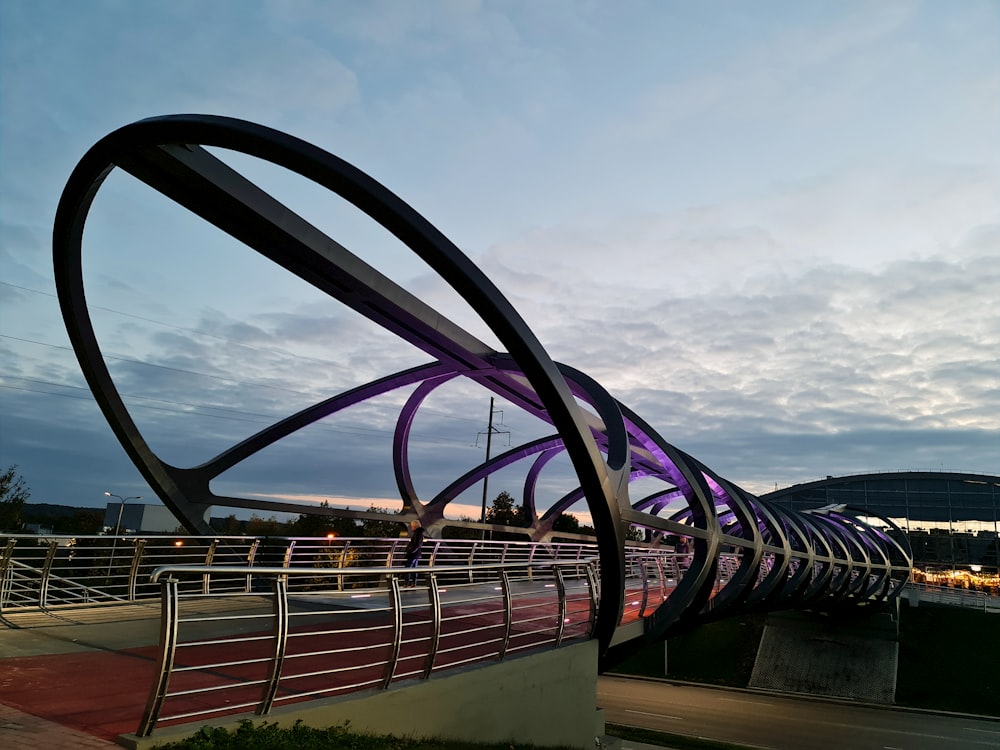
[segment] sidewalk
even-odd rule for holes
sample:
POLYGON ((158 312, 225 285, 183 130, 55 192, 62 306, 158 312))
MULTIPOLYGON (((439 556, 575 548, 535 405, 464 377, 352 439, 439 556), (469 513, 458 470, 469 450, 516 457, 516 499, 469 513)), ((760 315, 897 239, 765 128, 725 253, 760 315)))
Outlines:
POLYGON ((20 711, 0 703, 0 744, 6 750, 75 750, 83 749, 106 750, 117 748, 117 744, 20 711))
POLYGON ((47 613, 35 612, 5 614, 0 629, 0 748, 41 748, 114 747, 117 735, 135 731, 142 716, 155 667, 155 652, 159 634, 159 607, 144 604, 47 613))

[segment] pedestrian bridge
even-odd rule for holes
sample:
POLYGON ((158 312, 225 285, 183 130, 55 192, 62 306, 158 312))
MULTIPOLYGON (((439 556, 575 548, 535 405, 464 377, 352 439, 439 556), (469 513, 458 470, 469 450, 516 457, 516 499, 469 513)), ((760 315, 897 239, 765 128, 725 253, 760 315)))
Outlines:
MULTIPOLYGON (((601 596, 598 548, 594 544, 428 540, 422 564, 415 570, 403 566, 404 539, 197 537, 58 537, 10 536, 2 539, 0 614, 8 626, 20 627, 41 614, 67 622, 117 610, 157 618, 158 626, 146 629, 148 643, 132 644, 151 664, 135 689, 133 735, 150 738, 156 730, 246 714, 268 716, 277 710, 337 696, 384 691, 516 657, 593 641, 601 596)), ((628 547, 625 582, 621 615, 611 646, 641 643, 647 630, 644 623, 675 596, 691 573, 692 555, 664 547, 637 544, 628 547)), ((847 577, 827 575, 817 563, 808 579, 825 582, 827 598, 859 603, 862 595, 879 602, 886 590, 885 572, 856 566, 847 577)), ((715 578, 699 620, 724 615, 723 595, 742 566, 738 553, 725 553, 714 563, 715 578)), ((760 565, 753 588, 758 591, 770 584, 773 566, 760 565)))
MULTIPOLYGON (((712 618, 743 611, 800 607, 818 610, 882 606, 896 598, 912 567, 907 539, 889 519, 861 515, 841 505, 797 513, 769 505, 684 452, 587 374, 554 359, 491 279, 425 218, 372 177, 312 144, 255 123, 208 115, 168 115, 126 125, 98 141, 73 169, 59 202, 53 230, 54 274, 64 322, 84 375, 109 425, 148 485, 191 535, 180 549, 158 550, 159 540, 135 540, 128 571, 108 559, 79 577, 59 572, 58 560, 86 561, 105 542, 79 539, 66 551, 53 541, 32 568, 22 557, 25 542, 10 539, 3 554, 5 613, 25 591, 43 609, 103 599, 130 602, 157 595, 163 609, 156 680, 138 733, 221 710, 268 713, 277 702, 306 700, 339 691, 390 688, 398 679, 421 681, 484 659, 506 664, 513 653, 558 653, 569 643, 591 644, 597 670, 607 669, 634 647, 712 618), (409 358, 417 350, 427 361, 348 388, 285 414, 254 434, 189 466, 174 466, 145 438, 111 372, 92 322, 84 285, 83 251, 87 214, 110 173, 124 172, 201 222, 267 259, 396 338, 409 358), (276 444, 325 419, 345 415, 377 398, 399 406, 386 466, 364 472, 394 477, 403 513, 377 513, 292 502, 293 488, 242 496, 215 492, 232 470, 276 444), (277 169, 320 188, 336 207, 358 213, 419 258, 477 317, 474 325, 500 342, 498 350, 384 274, 250 179, 277 169), (472 390, 536 418, 543 433, 451 477, 426 470, 416 491, 420 451, 411 449, 414 422, 431 396, 463 397, 472 390), (434 542, 417 588, 401 588, 397 540, 292 540, 277 554, 262 542, 218 538, 205 520, 212 507, 419 523, 434 542), (451 504, 483 484, 501 471, 508 487, 520 483, 520 528, 456 520, 451 504), (557 531, 560 516, 579 507, 592 519, 597 538, 557 531), (521 535, 525 541, 506 544, 446 539, 448 528, 521 535), (97 586, 93 573, 105 573, 109 585, 97 586), (551 469, 569 466, 569 479, 551 469), (551 499, 538 500, 543 485, 551 499)), ((590 333, 613 341, 616 333, 592 324, 590 333)), ((378 362, 395 361, 380 349, 378 362)))

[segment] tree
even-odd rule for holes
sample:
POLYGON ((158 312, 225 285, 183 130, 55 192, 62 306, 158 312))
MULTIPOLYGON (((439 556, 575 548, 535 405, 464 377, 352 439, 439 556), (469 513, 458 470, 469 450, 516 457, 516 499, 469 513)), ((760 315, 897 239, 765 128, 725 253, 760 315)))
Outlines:
POLYGON ((21 525, 21 517, 24 504, 30 496, 30 491, 20 474, 16 470, 16 465, 10 465, 0 476, 0 529, 17 530, 21 525))
POLYGON ((243 525, 233 512, 224 518, 218 525, 219 526, 218 531, 225 535, 238 535, 242 533, 243 525))
MULTIPOLYGON (((442 537, 448 539, 464 539, 477 540, 482 538, 482 532, 480 529, 461 526, 453 526, 449 525, 444 527, 442 533, 442 537)), ((472 523, 478 522, 478 519, 463 515, 458 518, 459 522, 472 523)))
POLYGON ((574 515, 567 513, 561 513, 555 520, 552 527, 554 531, 559 531, 573 533, 582 533, 580 522, 574 515))
POLYGON ((272 514, 269 518, 265 519, 256 514, 252 514, 246 525, 246 533, 252 536, 267 536, 284 535, 287 531, 287 525, 281 522, 272 514))
POLYGON ((645 540, 646 533, 643 528, 634 525, 630 525, 626 533, 626 540, 640 542, 645 540))
MULTIPOLYGON (((373 519, 364 519, 361 523, 360 532, 362 536, 366 537, 389 538, 395 538, 401 536, 405 531, 405 525, 401 522, 373 519)), ((390 515, 394 512, 388 509, 372 505, 368 508, 368 512, 390 515)))
MULTIPOLYGON (((325 537, 332 533, 337 536, 350 537, 359 536, 359 527, 355 519, 333 516, 303 513, 290 525, 289 534, 293 536, 304 537, 325 537)), ((319 507, 326 508, 330 507, 329 502, 324 500, 319 507)))
POLYGON ((507 491, 501 491, 493 501, 486 514, 486 522, 489 523, 520 527, 524 527, 524 518, 523 509, 515 504, 515 499, 507 491))

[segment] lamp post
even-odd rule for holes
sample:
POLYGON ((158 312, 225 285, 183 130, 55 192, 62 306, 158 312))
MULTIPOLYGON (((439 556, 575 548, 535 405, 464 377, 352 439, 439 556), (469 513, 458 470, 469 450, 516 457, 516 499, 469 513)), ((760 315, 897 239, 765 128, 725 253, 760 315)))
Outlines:
POLYGON ((124 509, 126 501, 130 499, 142 499, 142 496, 134 496, 124 497, 107 491, 103 494, 110 497, 114 497, 120 499, 120 504, 117 521, 114 533, 108 571, 108 577, 110 577, 112 572, 113 562, 117 539, 120 529, 124 509))

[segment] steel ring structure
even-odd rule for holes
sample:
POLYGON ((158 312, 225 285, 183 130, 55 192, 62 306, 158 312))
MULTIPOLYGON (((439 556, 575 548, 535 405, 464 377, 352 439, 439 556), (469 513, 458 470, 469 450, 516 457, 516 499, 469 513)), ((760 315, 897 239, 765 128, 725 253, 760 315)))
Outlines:
POLYGON ((553 361, 510 302, 469 258, 410 206, 374 179, 336 156, 293 136, 251 122, 209 115, 170 115, 143 120, 116 130, 96 143, 73 170, 61 197, 53 225, 54 271, 63 318, 85 377, 111 428, 151 488, 191 533, 213 534, 203 518, 208 506, 302 512, 302 507, 257 499, 215 495, 210 481, 263 449, 320 420, 380 395, 399 390, 409 394, 397 417, 391 462, 406 519, 417 518, 431 534, 443 526, 445 506, 465 489, 504 468, 524 467, 523 503, 529 540, 552 540, 554 520, 576 502, 585 501, 597 532, 601 593, 594 631, 605 654, 622 617, 626 574, 626 537, 630 526, 643 530, 647 547, 682 538, 691 541, 690 565, 670 597, 643 620, 647 638, 658 638, 678 626, 747 609, 810 608, 881 605, 896 596, 910 574, 911 553, 902 533, 887 519, 872 520, 841 506, 803 513, 773 507, 726 480, 673 445, 585 373, 553 361), (93 199, 113 169, 123 171, 428 355, 430 362, 334 395, 288 416, 199 465, 179 468, 161 459, 143 439, 109 373, 92 324, 84 292, 81 251, 83 231, 93 199), (380 273, 206 149, 243 153, 300 175, 351 204, 396 237, 466 301, 505 349, 495 350, 380 273), (467 378, 552 427, 549 435, 503 452, 455 479, 430 499, 417 498, 410 472, 410 430, 415 416, 431 393, 455 377, 467 378), (542 513, 535 508, 535 487, 548 462, 560 455, 568 457, 578 485, 542 513), (630 485, 639 480, 653 480, 658 490, 630 498, 630 485))

